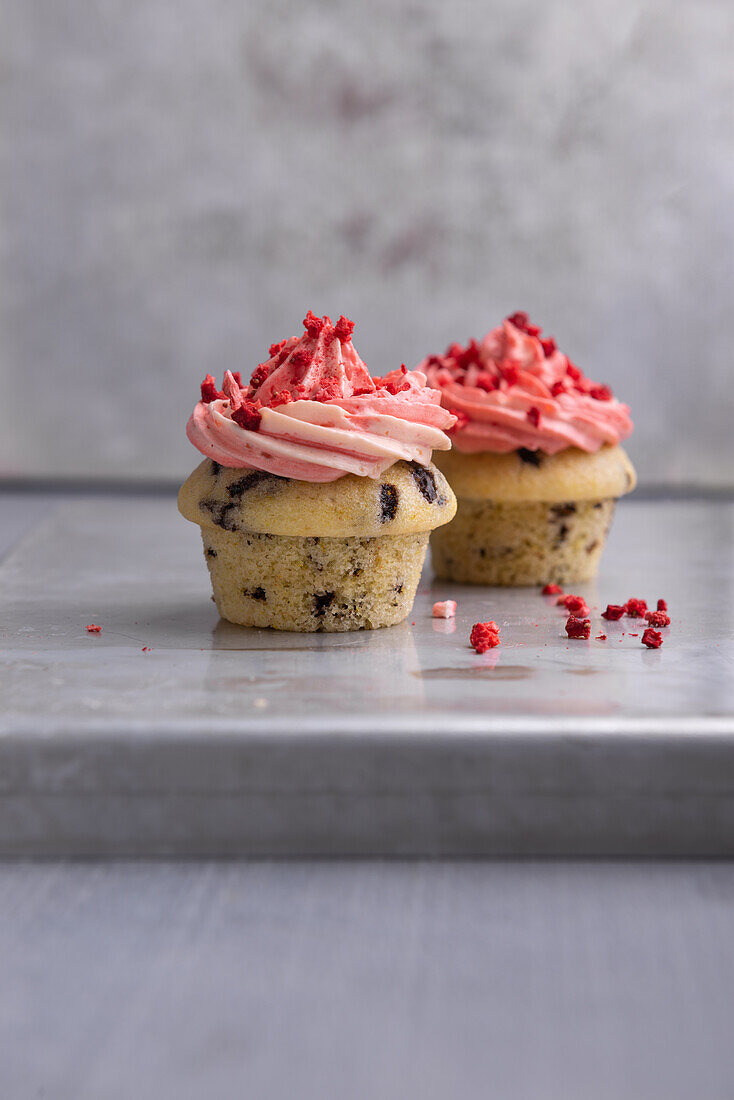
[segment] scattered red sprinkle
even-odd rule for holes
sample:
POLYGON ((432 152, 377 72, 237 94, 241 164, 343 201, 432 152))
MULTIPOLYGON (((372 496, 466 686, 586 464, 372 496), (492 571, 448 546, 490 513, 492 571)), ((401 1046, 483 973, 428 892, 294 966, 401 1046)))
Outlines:
POLYGON ((631 637, 639 637, 639 633, 630 632, 629 635, 631 637))
POLYGON ((565 384, 561 381, 557 381, 552 384, 551 391, 552 396, 556 397, 565 392, 566 392, 565 384))
POLYGON ((565 607, 572 615, 576 615, 582 617, 588 616, 590 612, 584 598, 577 595, 569 594, 558 598, 557 605, 565 607))
POLYGON ((335 332, 336 336, 340 341, 345 342, 350 341, 354 328, 354 322, 353 322, 343 315, 341 315, 338 320, 335 326, 335 332))
POLYGON ((485 371, 478 375, 475 384, 476 388, 488 393, 496 390, 499 386, 499 379, 485 371))
POLYGON ((663 643, 663 638, 659 631, 649 628, 644 631, 642 638, 642 644, 652 649, 658 649, 663 643))
POLYGON ((319 335, 327 321, 327 317, 317 317, 310 309, 303 321, 304 326, 309 336, 314 338, 319 335))
POLYGON ((646 612, 644 617, 650 626, 658 628, 661 627, 668 627, 671 622, 670 618, 665 611, 659 610, 654 612, 650 611, 646 612))
POLYGON ((261 413, 257 404, 249 399, 245 398, 241 406, 232 412, 232 420, 245 430, 257 431, 260 425, 261 419, 261 413))
MULTIPOLYGON (((380 383, 380 387, 389 393, 393 396, 410 389, 410 382, 404 379, 404 377, 400 377, 397 379, 389 379, 380 383)), ((401 376, 404 376, 407 372, 406 364, 401 364, 400 370, 401 376)))
POLYGON ((562 594, 563 590, 560 585, 554 584, 546 584, 542 590, 542 595, 553 595, 562 594))
POLYGON ((568 359, 567 360, 566 373, 576 382, 580 381, 583 377, 583 372, 568 359))
POLYGON ((628 600, 625 606, 625 614, 629 617, 636 618, 643 617, 648 609, 646 600, 633 598, 628 600))
POLYGON ((102 629, 101 625, 93 624, 89 624, 86 626, 86 630, 91 633, 96 633, 96 634, 100 633, 102 629))
POLYGON ((201 385, 201 401, 207 404, 218 399, 223 399, 225 394, 217 390, 215 380, 211 374, 207 374, 201 385))
POLYGON ((607 639, 607 635, 603 633, 600 634, 596 636, 596 640, 606 641, 607 639))
POLYGON ((557 349, 557 345, 555 339, 552 337, 548 337, 540 341, 544 354, 548 359, 557 349))
POLYGON ((470 636, 470 643, 477 653, 481 654, 492 648, 496 647, 500 644, 499 631, 497 624, 493 621, 476 623, 472 628, 470 636))
POLYGON ((578 618, 573 615, 570 615, 565 625, 566 632, 570 639, 589 639, 590 635, 590 620, 587 618, 578 618))
POLYGON ((271 370, 271 366, 267 363, 261 363, 253 372, 250 379, 250 386, 256 390, 265 382, 271 370))
POLYGON ((661 598, 657 600, 657 610, 659 611, 668 612, 668 607, 667 603, 665 599, 661 598))
POLYGON ((621 619, 625 612, 625 605, 616 605, 608 604, 606 610, 602 614, 602 618, 603 618, 609 621, 615 621, 621 619))
POLYGON ((533 406, 527 410, 526 417, 532 423, 534 427, 538 428, 540 424, 541 418, 540 410, 535 406, 533 406))
POLYGON ((613 396, 611 389, 605 385, 595 385, 590 388, 589 393, 592 398, 601 401, 611 401, 613 396))
POLYGON ((279 342, 271 344, 269 348, 269 356, 272 358, 276 356, 285 346, 287 342, 285 339, 279 342))
POLYGON ((500 367, 501 372, 504 379, 507 382, 508 386, 516 385, 519 380, 519 369, 513 365, 509 364, 500 367))
POLYGON ((506 318, 506 319, 518 329, 532 336, 539 336, 542 331, 542 327, 532 324, 526 311, 517 311, 506 318))
POLYGON ((270 407, 275 407, 292 402, 293 398, 290 392, 284 389, 272 397, 270 401, 270 407))

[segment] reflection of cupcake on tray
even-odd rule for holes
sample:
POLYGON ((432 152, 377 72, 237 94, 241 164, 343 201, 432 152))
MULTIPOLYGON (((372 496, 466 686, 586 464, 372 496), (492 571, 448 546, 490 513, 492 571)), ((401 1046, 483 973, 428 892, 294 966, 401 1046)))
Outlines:
POLYGON ((456 501, 443 475, 431 463, 431 451, 451 446, 446 431, 455 421, 420 372, 401 370, 373 379, 351 343, 352 323, 342 316, 337 322, 307 314, 304 334, 271 346, 269 359, 257 367, 248 386, 237 373, 225 372, 222 393, 208 375, 187 428, 189 439, 207 457, 188 478, 178 497, 182 515, 200 525, 216 603, 222 618, 245 625, 302 631, 341 631, 390 625, 405 619, 411 609, 431 530, 453 518, 456 501))
POLYGON ((451 345, 444 356, 431 356, 420 366, 431 386, 441 390, 443 405, 457 415, 457 424, 451 434, 453 450, 437 461, 459 499, 456 520, 431 538, 433 567, 440 577, 477 584, 516 585, 577 582, 589 579, 596 573, 617 498, 635 487, 635 471, 619 443, 633 430, 628 407, 615 399, 608 387, 591 381, 521 312, 512 315, 478 342, 451 345))

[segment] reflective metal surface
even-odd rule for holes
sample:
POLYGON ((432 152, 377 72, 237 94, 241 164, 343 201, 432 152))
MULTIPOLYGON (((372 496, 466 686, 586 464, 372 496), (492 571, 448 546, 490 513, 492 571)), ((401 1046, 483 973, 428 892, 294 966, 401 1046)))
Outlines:
POLYGON ((245 630, 217 620, 196 530, 179 518, 170 499, 60 499, 0 565, 2 604, 0 706, 0 849, 5 851, 494 853, 734 851, 734 559, 734 506, 724 502, 631 502, 620 505, 597 584, 578 586, 593 610, 590 642, 568 641, 562 611, 536 590, 471 589, 437 583, 427 566, 412 616, 398 627, 375 632, 316 636, 245 630), (607 604, 632 597, 667 598, 673 621, 660 651, 645 650, 640 621, 603 622, 598 613, 607 604), (472 622, 490 618, 501 624, 502 646, 480 657, 467 644, 472 622), (431 603, 447 597, 459 601, 455 623, 431 619, 431 603), (86 623, 101 623, 102 634, 87 634, 86 623))

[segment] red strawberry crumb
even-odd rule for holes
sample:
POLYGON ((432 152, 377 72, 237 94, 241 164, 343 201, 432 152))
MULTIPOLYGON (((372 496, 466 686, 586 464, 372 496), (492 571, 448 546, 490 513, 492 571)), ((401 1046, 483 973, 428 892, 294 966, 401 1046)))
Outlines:
POLYGON ((526 417, 534 427, 538 428, 540 424, 541 418, 540 410, 535 406, 533 406, 527 410, 526 417))
POLYGON ((565 625, 565 627, 568 637, 572 639, 589 639, 590 635, 590 620, 587 618, 578 618, 573 615, 570 615, 565 625))
POLYGON ((551 392, 552 396, 556 397, 565 392, 566 392, 565 384, 561 381, 556 381, 551 388, 551 392))
POLYGON ((625 614, 629 617, 636 618, 643 617, 648 609, 646 600, 633 598, 628 600, 625 606, 625 614))
POLYGON ((148 652, 150 649, 150 647, 144 646, 146 647, 142 647, 142 652, 148 652))
POLYGON ((529 322, 529 314, 525 311, 517 311, 507 317, 506 320, 519 330, 524 331, 529 322))
POLYGON ((456 419, 456 424, 449 430, 453 432, 463 429, 469 422, 468 416, 460 410, 450 409, 448 410, 456 419))
POLYGON ((499 379, 496 377, 491 375, 487 372, 483 372, 477 376, 475 383, 476 388, 488 393, 496 390, 499 386, 499 379))
POLYGON ((658 649, 663 643, 663 639, 661 633, 653 629, 649 628, 644 631, 642 638, 642 644, 651 649, 658 649))
POLYGON ((470 636, 470 643, 477 653, 482 654, 488 650, 497 646, 500 644, 499 631, 497 624, 493 621, 476 623, 472 628, 470 636))
POLYGON ((557 604, 564 607, 573 615, 581 617, 585 617, 589 615, 589 609, 583 597, 577 595, 569 594, 559 598, 557 604))
POLYGON ((250 381, 250 386, 256 390, 266 381, 271 369, 268 363, 260 363, 251 376, 250 381))
POLYGON ((546 584, 542 590, 542 595, 553 595, 562 594, 563 591, 560 585, 554 584, 546 584))
POLYGON ((232 412, 232 420, 245 430, 257 431, 260 425, 261 419, 260 407, 246 397, 240 407, 232 412))
POLYGON ((336 336, 340 341, 345 342, 350 341, 354 328, 354 322, 353 322, 343 315, 341 315, 338 320, 335 326, 335 332, 336 336))
POLYGON ((278 393, 271 398, 270 405, 271 408, 292 402, 293 398, 289 391, 283 390, 278 393))
POLYGON ((519 380, 519 373, 518 368, 512 365, 506 365, 501 367, 501 371, 504 379, 509 386, 516 385, 519 380))
POLYGON ((93 624, 88 624, 85 629, 90 633, 96 633, 96 634, 100 633, 102 629, 101 625, 93 624))
POLYGON ((583 375, 581 370, 577 367, 568 359, 567 360, 566 372, 573 381, 578 382, 582 379, 583 375))
POLYGON ((616 605, 608 604, 606 610, 602 614, 602 618, 603 618, 609 621, 615 621, 621 619, 625 612, 625 605, 616 605))
POLYGON ((648 611, 644 616, 649 625, 657 628, 669 626, 671 622, 670 618, 665 611, 648 611))
POLYGON ((589 391, 589 395, 593 398, 600 401, 611 401, 613 396, 611 389, 605 385, 593 385, 589 391))
POLYGON ((342 397, 342 391, 340 386, 336 379, 326 379, 320 383, 319 390, 319 401, 327 401, 342 397))
POLYGON ((303 321, 304 326, 309 336, 314 338, 318 336, 322 330, 327 319, 319 317, 317 317, 310 309, 303 321))
POLYGON ((544 354, 548 359, 557 349, 557 345, 555 339, 552 337, 548 337, 540 341, 544 354))
POLYGON ((600 634, 596 636, 596 640, 606 641, 607 639, 607 635, 603 633, 600 633, 600 634))
POLYGON ((269 348, 269 356, 272 358, 276 356, 284 347, 287 342, 285 339, 279 342, 271 344, 269 348))
POLYGON ((217 389, 215 380, 211 374, 207 374, 201 385, 201 401, 207 404, 219 399, 223 399, 225 395, 217 389))
POLYGON ((667 603, 665 599, 661 598, 657 600, 657 611, 668 612, 668 607, 667 603))
POLYGON ((639 633, 630 632, 629 635, 631 637, 639 637, 639 633))

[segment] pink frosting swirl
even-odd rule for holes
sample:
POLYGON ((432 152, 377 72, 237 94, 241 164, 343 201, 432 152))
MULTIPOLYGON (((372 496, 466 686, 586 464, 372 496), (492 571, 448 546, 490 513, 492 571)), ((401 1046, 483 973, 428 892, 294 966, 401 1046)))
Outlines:
POLYGON ((451 434, 454 447, 462 453, 492 452, 505 453, 521 448, 554 454, 570 445, 592 453, 605 444, 616 444, 630 435, 633 427, 628 407, 618 401, 607 387, 590 381, 556 346, 554 339, 541 339, 541 328, 530 323, 526 314, 518 311, 478 342, 472 341, 465 347, 453 343, 443 356, 430 356, 417 368, 426 374, 429 384, 441 391, 442 404, 457 416, 457 423, 451 434))
POLYGON ((243 385, 238 374, 227 371, 221 393, 209 375, 202 385, 202 396, 187 424, 187 436, 202 454, 227 467, 249 467, 305 481, 328 482, 350 473, 377 478, 398 459, 428 464, 433 449, 448 450, 451 445, 445 431, 454 425, 456 418, 441 405, 441 393, 427 387, 425 373, 400 369, 380 378, 372 377, 351 343, 352 323, 342 316, 335 326, 328 317, 319 318, 308 312, 304 334, 271 346, 269 359, 257 367, 248 386, 243 385))

